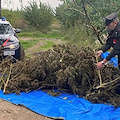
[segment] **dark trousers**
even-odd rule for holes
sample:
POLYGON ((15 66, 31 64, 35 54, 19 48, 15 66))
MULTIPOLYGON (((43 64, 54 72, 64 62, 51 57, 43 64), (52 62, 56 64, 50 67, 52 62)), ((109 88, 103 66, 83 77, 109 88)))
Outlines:
MULTIPOLYGON (((117 83, 119 84, 115 89, 115 93, 116 93, 120 95, 120 82, 117 83)), ((120 55, 118 55, 118 66, 120 70, 120 55)))
POLYGON ((120 55, 118 55, 118 66, 120 70, 120 55))

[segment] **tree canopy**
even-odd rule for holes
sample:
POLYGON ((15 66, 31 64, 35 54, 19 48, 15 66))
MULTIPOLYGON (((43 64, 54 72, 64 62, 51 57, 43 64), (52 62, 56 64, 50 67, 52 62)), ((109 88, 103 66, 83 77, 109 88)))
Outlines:
POLYGON ((53 11, 50 6, 47 5, 40 2, 38 6, 37 4, 34 0, 33 2, 29 2, 29 6, 24 7, 23 10, 23 16, 25 20, 27 20, 30 25, 37 28, 39 30, 46 28, 50 26, 53 18, 54 17, 53 12, 53 11))
POLYGON ((84 28, 85 26, 87 33, 92 30, 92 31, 97 37, 97 38, 101 44, 103 44, 100 38, 100 33, 104 30, 105 26, 104 21, 104 17, 108 15, 113 12, 117 12, 119 14, 120 7, 119 2, 120 4, 120 0, 114 1, 116 0, 59 0, 63 2, 63 4, 59 5, 56 9, 56 16, 57 18, 63 26, 69 28, 71 25, 74 29, 75 24, 77 26, 79 26, 80 23, 84 28))
POLYGON ((90 0, 59 0, 63 2, 63 4, 56 8, 56 16, 59 21, 64 25, 69 27, 71 23, 72 25, 78 23, 80 20, 82 24, 84 23, 89 25, 88 20, 86 16, 85 9, 87 13, 87 14, 89 17, 91 21, 91 24, 95 26, 96 28, 100 28, 102 27, 104 23, 103 18, 107 15, 108 15, 113 12, 118 12, 119 15, 120 5, 120 0, 90 0), (65 21, 70 21, 68 22, 65 21))

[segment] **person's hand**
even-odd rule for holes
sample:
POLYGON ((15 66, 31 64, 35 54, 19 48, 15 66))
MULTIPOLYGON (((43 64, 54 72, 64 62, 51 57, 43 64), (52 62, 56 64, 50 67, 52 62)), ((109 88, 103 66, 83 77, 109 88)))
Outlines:
POLYGON ((97 69, 100 70, 102 69, 104 65, 103 61, 99 62, 95 65, 97 65, 97 69))
POLYGON ((96 52, 96 56, 98 57, 104 52, 101 50, 96 52))

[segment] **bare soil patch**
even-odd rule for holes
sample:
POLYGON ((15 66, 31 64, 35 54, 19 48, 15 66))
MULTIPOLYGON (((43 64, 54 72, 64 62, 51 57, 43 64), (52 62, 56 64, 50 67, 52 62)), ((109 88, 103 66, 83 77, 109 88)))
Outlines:
POLYGON ((39 42, 34 46, 31 47, 26 50, 25 49, 25 53, 26 55, 34 57, 35 55, 40 53, 39 47, 44 45, 45 43, 46 45, 46 41, 51 41, 55 43, 56 45, 65 44, 68 42, 64 41, 63 41, 59 39, 49 38, 34 38, 24 37, 20 37, 20 39, 25 41, 30 40, 35 40, 33 39, 40 40, 40 42, 39 42))
POLYGON ((45 41, 41 41, 39 42, 34 46, 31 47, 26 50, 25 49, 25 54, 29 56, 29 55, 33 57, 34 56, 39 52, 40 52, 39 47, 44 45, 46 42, 45 41))
POLYGON ((46 117, 38 114, 34 112, 33 112, 30 110, 24 107, 19 105, 20 106, 16 105, 15 105, 4 100, 0 99, 0 120, 53 120, 51 119, 46 117))

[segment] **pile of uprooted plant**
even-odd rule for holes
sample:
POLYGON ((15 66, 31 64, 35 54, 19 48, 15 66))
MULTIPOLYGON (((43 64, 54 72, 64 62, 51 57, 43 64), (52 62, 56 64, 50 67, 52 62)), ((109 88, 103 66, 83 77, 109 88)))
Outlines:
POLYGON ((92 49, 88 47, 84 48, 85 47, 78 48, 77 46, 73 45, 59 45, 57 46, 53 46, 53 48, 47 51, 43 52, 39 55, 31 59, 22 61, 17 61, 17 62, 13 64, 11 58, 7 58, 1 62, 0 67, 0 87, 3 91, 5 93, 9 93, 14 92, 20 94, 20 92, 25 91, 23 92, 28 92, 32 90, 46 90, 53 94, 59 93, 53 91, 57 89, 57 91, 67 93, 77 94, 94 103, 109 103, 115 106, 120 106, 120 96, 119 92, 120 82, 120 73, 119 69, 109 64, 105 66, 102 70, 98 71, 96 67, 96 64, 98 61, 93 50, 92 49))

